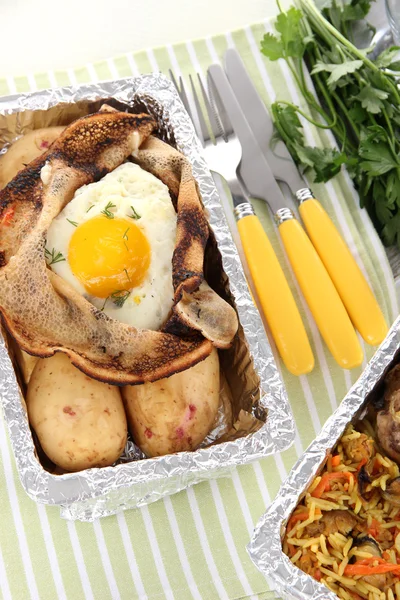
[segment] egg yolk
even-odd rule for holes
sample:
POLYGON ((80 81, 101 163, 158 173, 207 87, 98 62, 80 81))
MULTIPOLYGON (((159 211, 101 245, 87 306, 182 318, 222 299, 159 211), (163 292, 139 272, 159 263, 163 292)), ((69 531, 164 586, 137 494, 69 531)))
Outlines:
POLYGON ((136 224, 121 218, 110 219, 101 215, 88 220, 77 227, 69 242, 68 260, 73 273, 91 295, 102 298, 106 298, 116 291, 129 290, 139 285, 143 280, 149 267, 151 254, 149 242, 143 232, 136 224))

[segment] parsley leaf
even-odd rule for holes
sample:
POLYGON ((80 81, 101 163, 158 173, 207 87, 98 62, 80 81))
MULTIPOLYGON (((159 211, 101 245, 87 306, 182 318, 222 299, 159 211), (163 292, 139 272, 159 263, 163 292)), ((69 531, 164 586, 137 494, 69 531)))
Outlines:
POLYGON ((302 126, 295 109, 290 106, 281 106, 275 103, 273 106, 273 110, 276 111, 276 115, 279 122, 279 128, 282 130, 283 134, 293 141, 303 145, 304 141, 304 138, 302 130, 302 126))
POLYGON ((305 166, 313 168, 315 172, 315 182, 326 182, 340 171, 342 164, 345 164, 347 159, 346 155, 342 152, 340 152, 333 148, 321 148, 305 146, 303 147, 298 146, 296 149, 300 160, 305 166))
POLYGON ((387 143, 379 141, 377 142, 372 141, 370 138, 367 138, 360 143, 359 151, 358 151, 360 158, 365 159, 360 162, 360 168, 371 176, 376 176, 384 174, 399 166, 398 162, 394 157, 387 143))
POLYGON ((361 103, 361 106, 371 113, 376 114, 380 113, 384 105, 382 101, 387 99, 389 94, 382 90, 375 88, 368 84, 364 87, 361 90, 354 98, 358 99, 361 103))
POLYGON ((400 212, 397 212, 397 214, 393 216, 391 220, 387 223, 385 225, 382 229, 382 236, 384 241, 386 245, 393 245, 395 242, 400 248, 400 212))
POLYGON ((321 61, 317 61, 311 73, 314 74, 319 72, 324 71, 330 72, 327 82, 328 86, 332 88, 336 82, 348 74, 353 73, 358 70, 363 66, 363 62, 360 60, 353 60, 338 64, 332 63, 325 63, 321 61))
POLYGON ((275 27, 278 33, 280 33, 280 39, 276 36, 270 33, 265 34, 261 43, 261 47, 263 54, 273 61, 283 58, 291 57, 294 58, 302 58, 304 53, 305 48, 312 38, 308 36, 303 35, 300 24, 302 17, 301 11, 293 7, 286 13, 280 13, 276 20, 275 27))
POLYGON ((388 203, 391 207, 397 206, 400 207, 400 182, 399 175, 398 171, 393 170, 389 172, 387 177, 386 190, 386 195, 388 203))
POLYGON ((262 53, 268 58, 272 61, 275 61, 283 57, 283 50, 284 52, 282 41, 278 40, 276 36, 270 33, 264 35, 261 45, 262 53))
POLYGON ((400 52, 400 46, 393 46, 386 49, 375 59, 375 63, 378 67, 383 68, 388 68, 392 70, 399 70, 400 68, 399 58, 400 52))

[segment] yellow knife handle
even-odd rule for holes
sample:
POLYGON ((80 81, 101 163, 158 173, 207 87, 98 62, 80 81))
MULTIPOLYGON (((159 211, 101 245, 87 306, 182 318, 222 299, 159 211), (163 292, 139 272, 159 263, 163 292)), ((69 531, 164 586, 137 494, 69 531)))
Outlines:
POLYGON ((288 257, 305 298, 321 334, 334 358, 341 367, 348 369, 361 365, 363 358, 363 352, 355 331, 341 299, 320 258, 303 228, 288 209, 280 209, 285 212, 285 219, 280 222, 279 229, 288 257))
POLYGON ((343 302, 354 325, 368 344, 377 345, 381 343, 387 334, 388 328, 384 316, 372 291, 349 249, 325 210, 316 199, 310 198, 300 204, 299 211, 309 236, 328 272, 343 302))
POLYGON ((248 215, 239 219, 237 224, 247 262, 257 293, 261 306, 281 357, 288 370, 295 375, 302 375, 310 372, 314 366, 314 358, 302 320, 289 286, 270 242, 259 220, 256 215, 248 215))

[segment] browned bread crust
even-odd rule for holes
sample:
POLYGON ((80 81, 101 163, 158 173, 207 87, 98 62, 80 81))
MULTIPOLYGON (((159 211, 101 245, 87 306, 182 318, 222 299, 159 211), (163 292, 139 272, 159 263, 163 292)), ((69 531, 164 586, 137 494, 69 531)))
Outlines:
MULTIPOLYGON (((185 337, 163 332, 140 330, 110 318, 92 305, 46 266, 44 251, 47 230, 53 219, 71 199, 79 187, 99 179, 122 163, 147 139, 155 126, 154 120, 147 114, 135 115, 117 112, 100 112, 80 119, 68 126, 47 152, 26 167, 0 193, 0 312, 7 328, 24 350, 36 356, 47 357, 58 351, 65 352, 76 366, 94 378, 116 384, 131 384, 153 381, 190 367, 210 354, 213 341, 204 338, 199 332, 208 337, 207 323, 195 323, 185 318, 185 337), (41 181, 41 169, 48 164, 48 180, 41 181)), ((190 294, 198 289, 203 280, 204 249, 208 236, 208 227, 189 164, 181 154, 158 140, 151 138, 138 153, 138 162, 163 180, 177 198, 178 230, 173 263, 173 273, 176 308, 184 293, 190 294)), ((237 329, 236 312, 217 296, 222 311, 231 323, 228 345, 237 329)))

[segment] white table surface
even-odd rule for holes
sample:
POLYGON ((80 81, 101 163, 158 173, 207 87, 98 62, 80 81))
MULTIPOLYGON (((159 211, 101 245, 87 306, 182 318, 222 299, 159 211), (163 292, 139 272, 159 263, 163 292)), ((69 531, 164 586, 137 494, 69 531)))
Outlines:
MULTIPOLYGON (((260 21, 277 13, 276 0, 140 0, 52 0, 0 0, 0 38, 2 49, 0 56, 0 77, 24 75, 46 71, 50 69, 63 69, 80 66, 94 61, 128 52, 204 37, 238 28, 260 21)), ((282 5, 289 4, 287 0, 282 5)))

